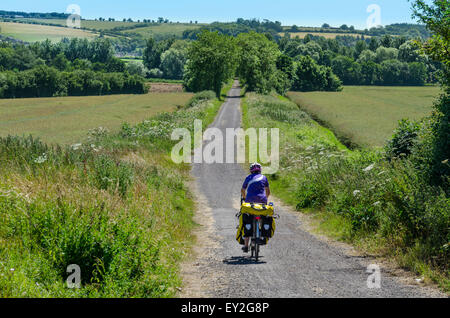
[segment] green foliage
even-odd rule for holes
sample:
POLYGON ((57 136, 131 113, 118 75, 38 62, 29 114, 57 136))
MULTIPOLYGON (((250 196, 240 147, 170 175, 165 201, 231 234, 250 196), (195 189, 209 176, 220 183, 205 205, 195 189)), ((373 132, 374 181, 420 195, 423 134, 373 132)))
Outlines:
POLYGON ((236 66, 236 46, 234 38, 214 32, 210 32, 205 30, 198 37, 197 41, 193 42, 188 51, 188 58, 185 70, 184 79, 184 86, 190 91, 197 92, 205 90, 211 90, 215 92, 217 97, 220 97, 222 85, 232 78, 234 74, 236 66))
POLYGON ((164 74, 165 78, 172 79, 183 79, 184 68, 186 63, 186 52, 172 48, 163 53, 161 56, 161 61, 160 68, 164 74))
POLYGON ((338 91, 342 90, 342 86, 341 82, 337 76, 333 72, 329 67, 318 65, 311 57, 307 56, 300 56, 299 60, 296 64, 295 76, 292 88, 292 90, 297 91, 338 91))
POLYGON ((100 95, 124 93, 135 93, 139 94, 146 93, 148 89, 143 78, 139 76, 126 73, 108 73, 96 72, 89 70, 78 70, 71 72, 61 72, 54 68, 43 65, 30 70, 19 72, 12 72, 10 71, 3 73, 4 86, 0 93, 0 97, 7 98, 40 97, 63 96, 96 95, 100 95))
POLYGON ((149 69, 159 68, 161 64, 161 58, 163 53, 168 50, 175 41, 175 39, 173 38, 157 42, 153 38, 149 38, 146 43, 146 46, 143 52, 143 62, 145 66, 149 69))
POLYGON ((392 139, 388 143, 386 147, 387 158, 390 160, 394 158, 398 158, 405 157, 409 156, 412 152, 414 147, 417 142, 418 133, 420 128, 419 124, 416 122, 412 122, 406 119, 402 119, 404 120, 399 121, 398 128, 394 132, 392 139))
POLYGON ((119 192, 123 196, 125 196, 129 187, 131 186, 133 178, 133 170, 128 164, 121 162, 117 163, 110 157, 106 155, 100 155, 95 158, 93 164, 94 176, 97 187, 100 189, 106 190, 111 189, 119 192))
POLYGON ((251 32, 249 33, 241 33, 237 38, 237 44, 239 48, 239 65, 237 71, 238 75, 249 91, 254 91, 259 93, 268 94, 277 86, 277 76, 281 76, 277 71, 277 63, 280 53, 276 44, 268 39, 264 34, 259 34, 255 32, 251 32))
POLYGON ((5 297, 173 297, 179 284, 178 265, 190 240, 189 230, 192 225, 192 201, 182 180, 187 176, 185 166, 173 165, 166 157, 167 149, 159 144, 163 138, 170 143, 170 134, 174 127, 191 127, 193 118, 209 119, 211 113, 218 109, 218 103, 200 99, 193 107, 181 109, 175 114, 162 114, 135 127, 126 126, 119 135, 111 135, 104 129, 90 130, 88 142, 65 147, 47 145, 31 137, 12 137, 0 138, 0 283, 0 296, 5 297), (67 267, 72 263, 81 267, 81 289, 70 289, 66 287, 67 267), (159 127, 167 128, 167 132, 160 133, 159 127))
POLYGON ((430 120, 431 124, 430 138, 425 138, 424 145, 430 145, 428 155, 425 155, 425 161, 429 162, 429 178, 432 183, 443 186, 447 193, 449 192, 450 174, 450 166, 448 162, 450 158, 450 100, 449 96, 450 86, 450 56, 449 52, 450 30, 449 26, 450 22, 449 15, 450 5, 448 1, 435 0, 428 4, 424 1, 420 0, 416 0, 413 4, 414 12, 415 16, 419 18, 421 22, 425 23, 429 29, 433 31, 433 35, 431 39, 423 45, 424 51, 437 61, 441 62, 444 66, 442 74, 441 83, 443 87, 443 93, 436 102, 434 106, 434 111, 430 120))
POLYGON ((203 92, 196 93, 189 101, 185 106, 189 108, 195 106, 200 102, 207 100, 212 100, 216 98, 215 92, 211 91, 201 91, 203 92))
POLYGON ((334 74, 346 85, 423 85, 427 83, 435 83, 441 66, 438 62, 432 60, 420 50, 420 41, 409 40, 405 37, 397 37, 385 36, 381 38, 374 37, 369 40, 362 37, 351 37, 339 36, 334 39, 327 39, 323 37, 310 35, 302 40, 285 38, 279 41, 279 47, 282 52, 296 61, 305 56, 312 58, 318 65, 331 67, 334 74))

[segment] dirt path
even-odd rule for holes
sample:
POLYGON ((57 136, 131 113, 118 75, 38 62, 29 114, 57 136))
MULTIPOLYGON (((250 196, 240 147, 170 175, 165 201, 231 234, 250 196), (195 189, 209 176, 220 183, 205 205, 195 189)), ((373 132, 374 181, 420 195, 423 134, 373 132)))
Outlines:
MULTIPOLYGON (((267 246, 261 248, 261 261, 256 264, 243 252, 235 240, 237 221, 235 217, 239 204, 240 189, 246 173, 239 164, 194 164, 192 170, 195 183, 194 187, 199 204, 196 219, 200 226, 197 231, 198 243, 194 250, 195 256, 193 260, 183 266, 184 284, 181 297, 375 297, 437 297, 442 296, 438 291, 413 285, 414 279, 407 280, 392 276, 392 271, 381 265, 381 289, 372 289, 367 287, 367 266, 374 261, 352 253, 348 247, 330 243, 309 233, 303 225, 302 218, 299 214, 277 203, 277 212, 282 217, 278 220, 276 234, 267 246)), ((240 101, 240 88, 236 81, 212 126, 222 130, 241 127, 240 101)))

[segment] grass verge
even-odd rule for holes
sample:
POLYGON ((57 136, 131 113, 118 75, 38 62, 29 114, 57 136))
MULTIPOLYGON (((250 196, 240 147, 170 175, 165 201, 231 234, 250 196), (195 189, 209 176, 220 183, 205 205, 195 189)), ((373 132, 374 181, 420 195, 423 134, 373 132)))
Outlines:
POLYGON ((86 142, 68 146, 50 146, 31 137, 0 137, 0 297, 172 297, 176 295, 176 288, 180 286, 179 265, 192 243, 191 229, 194 225, 192 219, 194 206, 192 197, 183 180, 189 180, 190 167, 186 165, 176 165, 168 155, 174 142, 169 139, 173 127, 192 129, 193 119, 202 119, 206 123, 212 119, 222 103, 215 99, 205 99, 172 113, 161 114, 134 126, 124 124, 119 133, 111 134, 102 129, 91 130, 86 142), (68 289, 66 281, 70 274, 66 270, 70 264, 77 264, 81 271, 81 288, 68 289))

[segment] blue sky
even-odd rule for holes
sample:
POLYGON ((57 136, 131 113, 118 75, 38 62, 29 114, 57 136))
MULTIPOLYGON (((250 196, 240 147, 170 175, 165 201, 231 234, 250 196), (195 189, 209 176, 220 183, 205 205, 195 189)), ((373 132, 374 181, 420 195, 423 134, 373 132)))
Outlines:
POLYGON ((206 0, 90 0, 1 0, 0 10, 35 12, 64 12, 69 4, 78 4, 81 8, 81 16, 86 19, 104 17, 142 19, 146 18, 155 19, 160 16, 175 21, 183 22, 192 20, 202 22, 225 21, 234 21, 238 17, 276 20, 281 21, 283 25, 314 26, 319 26, 326 22, 333 26, 339 26, 345 23, 360 28, 366 28, 366 21, 370 14, 365 11, 370 4, 378 4, 381 9, 381 25, 403 22, 415 22, 411 17, 410 2, 406 0, 228 0, 224 1, 206 0))

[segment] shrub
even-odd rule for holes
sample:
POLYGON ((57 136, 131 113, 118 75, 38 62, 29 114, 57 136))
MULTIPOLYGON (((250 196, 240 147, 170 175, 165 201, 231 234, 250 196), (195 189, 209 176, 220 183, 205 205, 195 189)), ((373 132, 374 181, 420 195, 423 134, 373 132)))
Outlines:
POLYGON ((390 160, 395 157, 399 157, 403 156, 406 157, 410 155, 417 141, 418 133, 420 126, 417 122, 413 122, 406 119, 402 119, 398 124, 398 128, 394 132, 392 139, 387 142, 386 149, 387 158, 390 160))
POLYGON ((126 195, 128 189, 132 183, 133 177, 133 170, 128 164, 121 162, 117 163, 110 157, 106 155, 102 154, 95 157, 93 165, 95 182, 98 188, 105 190, 111 189, 119 192, 122 196, 126 195))
POLYGON ((300 56, 298 63, 296 64, 295 75, 292 87, 292 90, 299 91, 338 91, 342 90, 342 83, 329 67, 323 66, 318 65, 311 57, 307 56, 300 56))
POLYGON ((216 98, 216 96, 215 92, 211 91, 201 91, 203 92, 196 93, 189 101, 186 105, 188 108, 192 107, 196 105, 200 102, 207 100, 212 100, 216 98))

